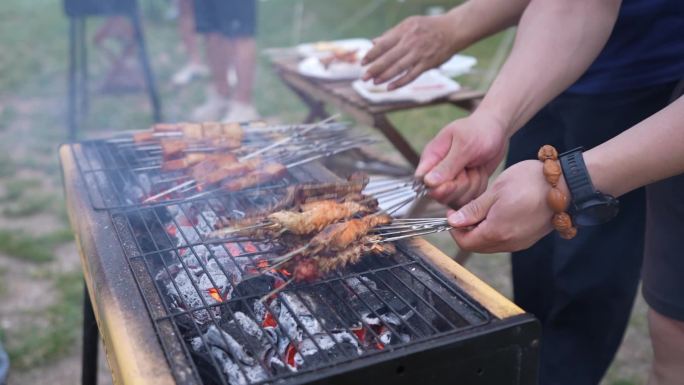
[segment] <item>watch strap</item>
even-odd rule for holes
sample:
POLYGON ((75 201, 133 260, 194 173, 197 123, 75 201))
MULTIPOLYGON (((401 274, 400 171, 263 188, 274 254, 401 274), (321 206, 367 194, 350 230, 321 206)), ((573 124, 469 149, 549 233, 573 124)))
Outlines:
POLYGON ((572 196, 572 203, 576 205, 592 198, 596 193, 583 159, 582 148, 580 147, 561 154, 559 158, 564 178, 572 196))

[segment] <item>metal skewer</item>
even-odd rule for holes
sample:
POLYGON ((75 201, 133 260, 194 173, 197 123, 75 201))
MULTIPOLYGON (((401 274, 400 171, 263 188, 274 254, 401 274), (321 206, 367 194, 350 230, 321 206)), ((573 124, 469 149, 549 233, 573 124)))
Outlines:
POLYGON ((283 290, 294 281, 294 277, 292 278, 291 278, 282 285, 272 290, 268 293, 260 298, 259 301, 261 303, 265 302, 269 298, 272 296, 276 295, 281 291, 283 290))
POLYGON ((304 134, 324 124, 337 118, 339 115, 334 115, 303 130, 303 131, 292 136, 287 137, 273 143, 272 144, 245 156, 240 159, 242 160, 249 159, 267 151, 271 149, 282 145, 291 141, 296 137, 304 134))
POLYGON ((168 189, 162 192, 150 197, 146 198, 142 203, 148 203, 170 194, 174 192, 182 189, 186 187, 187 186, 192 185, 197 182, 194 181, 194 180, 190 180, 183 183, 168 189))
MULTIPOLYGON (((318 159, 331 156, 341 152, 347 151, 358 146, 354 145, 348 145, 350 146, 340 148, 330 151, 323 153, 317 154, 304 159, 293 162, 285 165, 285 168, 290 168, 298 166, 312 161, 318 159)), ((200 198, 209 194, 219 191, 223 190, 223 188, 219 187, 217 188, 208 190, 200 192, 185 199, 187 200, 200 198)), ((192 187, 188 187, 183 191, 188 191, 192 187)))

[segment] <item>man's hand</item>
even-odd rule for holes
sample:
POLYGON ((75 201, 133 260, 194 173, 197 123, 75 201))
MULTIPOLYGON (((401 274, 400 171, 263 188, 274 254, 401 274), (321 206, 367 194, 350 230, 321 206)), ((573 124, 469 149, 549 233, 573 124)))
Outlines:
MULTIPOLYGON (((456 228, 451 234, 461 249, 485 253, 518 251, 529 247, 552 230, 551 220, 553 212, 546 202, 546 196, 550 188, 542 173, 543 164, 536 160, 528 160, 512 166, 502 173, 485 193, 456 212, 450 211, 448 218, 450 224, 456 228), (473 226, 473 230, 463 230, 473 226)), ((563 181, 558 185, 567 196, 568 192, 563 181)))
POLYGON ((403 75, 388 85, 388 89, 392 90, 408 84, 425 71, 439 66, 452 56, 459 47, 454 47, 453 38, 448 37, 448 23, 444 15, 438 16, 413 16, 406 19, 396 26, 386 32, 380 37, 374 40, 374 46, 363 59, 362 65, 371 65, 362 79, 367 80, 374 79, 375 84, 380 84, 388 81, 403 73, 403 75))
POLYGON ((457 208, 467 203, 478 196, 486 189, 488 178, 498 166, 504 155, 507 136, 507 127, 492 115, 479 110, 468 117, 455 121, 443 128, 431 142, 424 149, 415 176, 422 179, 427 186, 431 188, 431 195, 434 199, 457 208))

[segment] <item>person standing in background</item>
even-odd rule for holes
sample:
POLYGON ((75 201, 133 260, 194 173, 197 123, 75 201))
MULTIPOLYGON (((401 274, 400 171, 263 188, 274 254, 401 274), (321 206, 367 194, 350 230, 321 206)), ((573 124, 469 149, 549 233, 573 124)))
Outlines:
POLYGON ((211 84, 205 103, 194 110, 192 117, 199 121, 215 120, 232 121, 244 121, 258 119, 258 114, 252 102, 254 78, 256 63, 256 44, 255 40, 256 20, 256 0, 194 0, 195 22, 197 32, 206 35, 207 60, 211 76, 211 84), (237 81, 233 90, 228 79, 228 72, 231 67, 235 70, 237 81))

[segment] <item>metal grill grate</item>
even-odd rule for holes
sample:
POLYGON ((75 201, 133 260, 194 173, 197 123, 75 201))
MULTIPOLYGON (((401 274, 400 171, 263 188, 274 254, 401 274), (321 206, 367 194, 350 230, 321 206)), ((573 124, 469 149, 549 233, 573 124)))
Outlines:
POLYGON ((402 243, 398 243, 398 252, 390 257, 366 256, 359 263, 316 282, 289 286, 274 300, 260 307, 257 300, 269 291, 285 272, 263 275, 253 274, 260 261, 281 252, 276 242, 259 243, 243 242, 208 245, 202 240, 215 217, 222 216, 239 216, 251 209, 274 203, 282 190, 277 187, 296 181, 310 182, 326 178, 311 169, 297 168, 284 180, 264 191, 209 196, 189 201, 168 201, 154 205, 139 205, 131 199, 131 189, 142 188, 140 179, 152 180, 158 175, 130 171, 141 166, 140 154, 122 152, 103 142, 84 142, 75 153, 79 171, 86 182, 93 207, 108 210, 116 233, 153 323, 177 383, 233 384, 237 383, 260 384, 283 380, 287 383, 305 382, 329 368, 341 368, 370 357, 408 352, 423 342, 454 337, 465 330, 489 323, 490 315, 453 284, 416 256, 402 243), (282 367, 271 363, 280 361, 282 367), (269 314, 274 320, 266 321, 269 314))
MULTIPOLYGON (((137 150, 131 146, 119 146, 99 140, 84 141, 80 147, 71 146, 78 169, 86 184, 89 198, 94 209, 99 210, 132 208, 138 206, 143 198, 173 186, 185 175, 180 171, 155 172, 149 168, 158 166, 159 155, 150 150, 137 150)), ((255 188, 244 190, 243 194, 265 189, 280 188, 290 184, 295 180, 291 177, 287 176, 280 180, 255 188)), ((164 203, 184 201, 199 191, 190 191, 177 199, 169 199, 164 203)))

